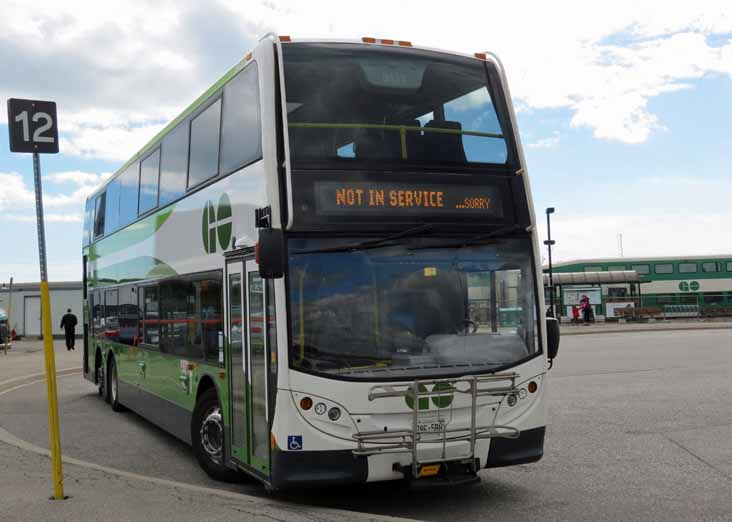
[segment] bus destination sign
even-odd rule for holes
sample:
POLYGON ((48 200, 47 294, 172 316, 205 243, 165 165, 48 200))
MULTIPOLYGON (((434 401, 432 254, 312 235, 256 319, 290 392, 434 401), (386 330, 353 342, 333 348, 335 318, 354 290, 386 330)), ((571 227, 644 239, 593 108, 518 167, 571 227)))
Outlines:
POLYGON ((480 215, 498 218, 503 218, 502 197, 500 191, 494 186, 436 185, 428 184, 324 181, 315 183, 316 206, 317 213, 323 215, 368 213, 398 215, 407 214, 411 215, 422 214, 480 215))

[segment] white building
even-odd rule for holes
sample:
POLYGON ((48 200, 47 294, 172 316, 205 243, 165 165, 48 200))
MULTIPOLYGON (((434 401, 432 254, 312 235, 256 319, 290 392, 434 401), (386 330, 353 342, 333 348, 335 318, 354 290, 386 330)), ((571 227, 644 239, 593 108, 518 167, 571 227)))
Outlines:
MULTIPOLYGON (((39 283, 13 283, 12 306, 10 321, 10 329, 15 330, 16 334, 28 338, 37 338, 41 336, 41 311, 40 288, 39 283)), ((70 307, 79 320, 76 330, 77 336, 83 333, 82 282, 50 282, 49 287, 50 293, 53 336, 61 336, 65 333, 60 327, 61 318, 70 307)), ((9 311, 9 283, 2 283, 0 287, 0 308, 9 311)))

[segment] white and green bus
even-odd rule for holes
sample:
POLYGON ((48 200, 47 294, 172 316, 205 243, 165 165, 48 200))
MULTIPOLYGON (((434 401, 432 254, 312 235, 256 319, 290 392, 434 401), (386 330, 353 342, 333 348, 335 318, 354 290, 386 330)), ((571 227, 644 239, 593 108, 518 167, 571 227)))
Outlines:
POLYGON ((539 249, 525 163, 502 65, 492 54, 467 55, 414 47, 410 43, 369 38, 358 41, 300 41, 270 35, 126 163, 87 200, 84 231, 84 373, 116 412, 128 408, 191 445, 202 467, 214 478, 232 481, 246 472, 273 489, 402 479, 425 482, 472 482, 480 469, 536 461, 544 454, 546 372, 560 342, 556 321, 545 319, 539 249))

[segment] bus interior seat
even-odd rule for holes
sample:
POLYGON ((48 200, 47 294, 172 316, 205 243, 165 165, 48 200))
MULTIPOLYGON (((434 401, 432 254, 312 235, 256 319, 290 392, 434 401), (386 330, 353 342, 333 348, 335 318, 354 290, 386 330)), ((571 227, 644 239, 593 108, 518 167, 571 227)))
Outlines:
MULTIPOLYGON (((355 149, 356 157, 368 159, 400 160, 402 156, 400 131, 393 129, 361 129, 356 137, 355 144, 355 149)), ((406 136, 408 157, 410 157, 410 150, 418 150, 419 146, 418 142, 419 136, 417 132, 407 132, 406 136)), ((420 127, 419 120, 406 120, 404 121, 395 121, 387 122, 387 125, 402 125, 410 127, 420 127)))
MULTIPOLYGON (((425 132, 422 137, 423 157, 426 160, 433 161, 463 163, 467 162, 463 143, 463 138, 461 134, 445 134, 441 133, 425 132)), ((462 130, 460 122, 431 120, 424 127, 428 128, 462 130)))

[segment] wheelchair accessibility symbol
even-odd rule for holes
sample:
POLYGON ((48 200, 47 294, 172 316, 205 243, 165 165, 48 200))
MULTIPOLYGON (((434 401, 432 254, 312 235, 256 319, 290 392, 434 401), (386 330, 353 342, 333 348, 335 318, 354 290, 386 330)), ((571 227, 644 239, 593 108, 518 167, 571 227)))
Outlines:
POLYGON ((288 435, 288 449, 292 451, 303 450, 303 444, 302 435, 288 435))

